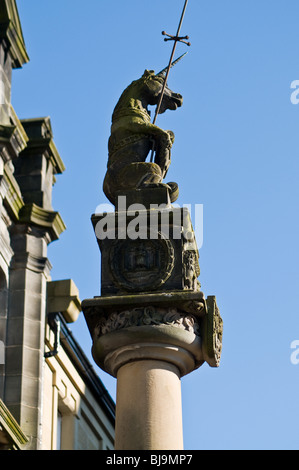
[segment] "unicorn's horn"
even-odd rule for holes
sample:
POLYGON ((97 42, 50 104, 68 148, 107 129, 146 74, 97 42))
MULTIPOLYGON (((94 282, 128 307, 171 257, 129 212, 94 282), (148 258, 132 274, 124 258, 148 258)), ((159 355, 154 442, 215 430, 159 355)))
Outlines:
MULTIPOLYGON (((187 53, 186 51, 184 54, 183 54, 171 63, 170 69, 171 68, 179 62, 187 53)), ((166 67, 158 73, 157 72, 156 76, 164 76, 168 68, 168 66, 166 67)))

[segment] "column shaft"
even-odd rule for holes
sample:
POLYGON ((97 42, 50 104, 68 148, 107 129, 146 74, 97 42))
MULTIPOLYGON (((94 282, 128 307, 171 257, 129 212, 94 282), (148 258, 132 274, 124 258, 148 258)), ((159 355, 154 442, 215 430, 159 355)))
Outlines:
POLYGON ((115 446, 117 450, 179 450, 183 449, 182 411, 181 406, 181 390, 180 373, 176 366, 166 362, 154 360, 142 360, 125 364, 119 370, 117 374, 117 397, 116 420, 116 437, 115 446))

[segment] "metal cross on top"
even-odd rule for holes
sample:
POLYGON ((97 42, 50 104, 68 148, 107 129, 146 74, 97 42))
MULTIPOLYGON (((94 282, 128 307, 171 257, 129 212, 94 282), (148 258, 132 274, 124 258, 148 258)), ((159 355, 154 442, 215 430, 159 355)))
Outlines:
POLYGON ((189 40, 189 36, 185 36, 181 37, 177 36, 173 36, 168 34, 164 31, 163 30, 162 35, 166 36, 168 37, 163 40, 166 42, 171 40, 175 40, 175 41, 184 43, 189 46, 191 46, 191 44, 190 42, 186 42, 185 39, 189 40))
POLYGON ((191 43, 184 40, 188 39, 187 40, 190 38, 187 36, 182 37, 180 35, 179 37, 181 28, 188 2, 188 0, 185 0, 185 2, 181 16, 177 32, 178 33, 174 36, 168 34, 164 31, 163 30, 162 35, 168 37, 163 40, 166 41, 174 41, 174 43, 170 59, 165 78, 164 83, 159 102, 157 106, 153 122, 153 124, 155 124, 157 117, 159 113, 163 98, 168 78, 170 70, 172 66, 173 58, 175 53, 176 47, 178 42, 181 42, 191 47, 191 43))

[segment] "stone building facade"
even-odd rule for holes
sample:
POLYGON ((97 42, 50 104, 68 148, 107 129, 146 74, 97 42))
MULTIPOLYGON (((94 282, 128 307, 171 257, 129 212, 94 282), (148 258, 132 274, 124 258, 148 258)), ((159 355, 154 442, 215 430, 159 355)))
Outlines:
POLYGON ((13 69, 21 67, 29 61, 25 45, 15 0, 0 0, 0 449, 10 448, 35 450, 50 449, 113 449, 115 405, 68 328, 68 323, 75 321, 81 309, 78 291, 72 280, 52 281, 50 276, 51 265, 47 255, 47 247, 53 241, 57 240, 65 228, 62 218, 52 207, 52 190, 56 176, 64 172, 64 164, 54 143, 50 118, 19 120, 11 104, 11 78, 13 69))

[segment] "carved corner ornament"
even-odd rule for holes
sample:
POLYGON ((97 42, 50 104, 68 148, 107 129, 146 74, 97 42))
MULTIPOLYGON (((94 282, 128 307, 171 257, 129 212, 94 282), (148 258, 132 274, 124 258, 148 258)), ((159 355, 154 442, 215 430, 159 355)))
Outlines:
POLYGON ((212 367, 219 367, 222 350, 223 325, 223 321, 220 315, 220 312, 217 305, 215 296, 208 296, 206 302, 207 307, 206 314, 203 318, 202 323, 203 344, 203 348, 204 358, 208 364, 212 367))

